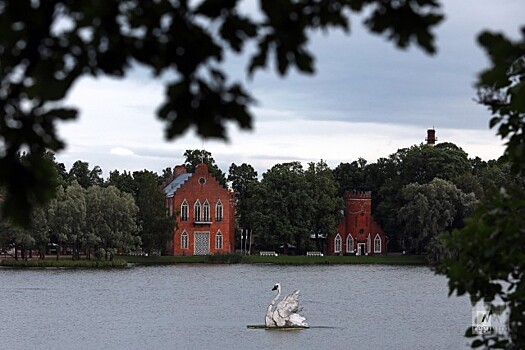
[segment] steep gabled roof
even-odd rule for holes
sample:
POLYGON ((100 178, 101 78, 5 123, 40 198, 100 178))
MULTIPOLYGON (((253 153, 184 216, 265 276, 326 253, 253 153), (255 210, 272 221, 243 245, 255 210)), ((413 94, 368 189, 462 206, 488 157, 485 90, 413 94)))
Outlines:
POLYGON ((175 193, 182 185, 184 183, 194 174, 190 173, 182 173, 176 177, 163 188, 164 192, 166 195, 166 197, 173 197, 175 193))

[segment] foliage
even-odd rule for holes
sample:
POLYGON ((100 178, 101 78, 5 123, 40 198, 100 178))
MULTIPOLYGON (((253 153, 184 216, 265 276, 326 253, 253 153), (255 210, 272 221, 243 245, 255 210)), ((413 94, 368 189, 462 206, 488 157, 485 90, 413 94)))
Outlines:
POLYGON ((243 261, 243 255, 233 254, 211 254, 213 255, 208 255, 206 258, 206 262, 210 264, 237 264, 243 261))
POLYGON ((226 184, 226 176, 218 166, 213 158, 211 153, 205 150, 186 150, 184 154, 185 160, 184 164, 186 168, 187 172, 191 173, 195 172, 196 166, 201 163, 205 163, 208 167, 208 169, 211 173, 214 178, 221 184, 225 186, 226 184))
POLYGON ((84 259, 78 260, 63 259, 55 260, 48 259, 46 260, 39 259, 23 260, 12 260, 6 259, 0 261, 0 266, 16 268, 25 268, 29 267, 34 268, 46 268, 50 267, 63 268, 113 268, 117 267, 120 268, 127 267, 127 261, 123 259, 103 260, 84 259))
POLYGON ((236 218, 238 226, 242 229, 253 229, 252 225, 253 221, 254 198, 255 188, 258 184, 257 173, 251 165, 244 163, 238 166, 234 163, 232 163, 229 169, 228 180, 231 184, 232 187, 235 192, 236 206, 236 218))
POLYGON ((409 184, 404 187, 401 194, 404 204, 399 210, 399 218, 401 230, 402 247, 410 253, 414 253, 419 254, 424 251, 437 236, 445 232, 451 233, 454 228, 462 227, 464 218, 473 210, 476 200, 474 194, 465 194, 453 184, 445 180, 436 178, 429 183, 420 185, 416 183, 409 184))
MULTIPOLYGON (((245 68, 250 75, 268 65, 273 57, 278 74, 285 75, 292 67, 305 74, 314 72, 314 58, 307 48, 309 35, 314 31, 338 28, 348 31, 351 13, 365 12, 365 25, 371 32, 383 35, 403 49, 412 43, 430 53, 435 52, 432 30, 443 18, 436 0, 385 1, 381 0, 352 1, 332 0, 315 1, 307 0, 260 1, 260 12, 244 14, 239 1, 204 0, 195 2, 162 0, 156 1, 106 1, 102 7, 98 2, 60 1, 1 0, 0 6, 0 133, 2 142, 0 156, 0 185, 5 184, 7 189, 7 214, 15 218, 33 206, 33 200, 42 203, 49 199, 53 188, 46 180, 52 164, 41 156, 45 148, 56 152, 65 146, 56 133, 56 122, 76 118, 77 111, 60 103, 77 80, 85 75, 125 77, 136 64, 149 68, 155 76, 172 76, 166 87, 166 98, 157 114, 166 124, 166 138, 174 139, 193 127, 203 137, 227 137, 226 124, 232 120, 242 128, 251 128, 252 117, 249 108, 255 101, 240 83, 230 83, 221 63, 231 53, 242 53, 246 48, 253 49, 245 68), (15 156, 25 144, 28 148, 28 157, 25 163, 18 162, 15 156)), ((22 224, 28 216, 16 218, 22 224)))
POLYGON ((306 171, 299 162, 284 163, 275 165, 263 175, 263 179, 258 185, 253 187, 253 202, 248 224, 255 230, 257 238, 256 243, 259 247, 277 250, 282 246, 286 254, 292 246, 296 253, 301 253, 311 245, 311 235, 328 234, 332 233, 338 222, 342 205, 342 199, 337 196, 337 185, 330 170, 325 162, 321 161, 317 164, 311 163, 306 171))
POLYGON ((142 246, 144 251, 150 254, 155 250, 162 252, 165 250, 168 242, 172 237, 174 222, 173 218, 166 215, 165 202, 165 194, 158 185, 158 178, 157 174, 150 171, 143 170, 134 172, 133 177, 134 183, 137 189, 134 195, 135 202, 138 208, 138 221, 141 229, 140 234, 142 241, 142 246))
POLYGON ((317 163, 309 163, 305 175, 311 198, 311 216, 310 233, 315 238, 318 251, 324 252, 325 248, 322 243, 327 241, 319 239, 322 237, 328 238, 335 234, 337 225, 342 218, 341 212, 344 206, 342 197, 338 195, 338 187, 332 172, 327 163, 322 160, 317 163))
MULTIPOLYGON (((510 166, 510 175, 518 180, 504 183, 493 181, 500 189, 486 194, 483 203, 466 222, 466 226, 461 230, 455 232, 446 241, 447 246, 458 254, 442 262, 437 271, 449 277, 449 292, 461 295, 468 293, 472 302, 484 301, 494 308, 499 304, 503 305, 509 313, 509 334, 487 334, 476 337, 472 343, 472 347, 519 349, 525 348, 525 216, 525 187, 522 182, 525 170, 525 28, 523 26, 521 40, 515 42, 498 33, 484 32, 479 37, 479 41, 488 54, 492 66, 480 74, 478 82, 478 94, 479 102, 487 106, 494 115, 490 122, 490 127, 497 127, 497 133, 507 142, 503 158, 510 166)), ((475 336, 470 329, 466 335, 475 336)))
POLYGON ((111 186, 106 188, 102 187, 94 186, 88 189, 86 195, 86 201, 90 210, 87 212, 90 214, 87 221, 86 233, 95 236, 99 244, 99 248, 102 248, 106 254, 113 254, 119 251, 126 252, 139 246, 141 242, 138 232, 136 221, 138 209, 131 194, 119 191, 116 187, 111 186))

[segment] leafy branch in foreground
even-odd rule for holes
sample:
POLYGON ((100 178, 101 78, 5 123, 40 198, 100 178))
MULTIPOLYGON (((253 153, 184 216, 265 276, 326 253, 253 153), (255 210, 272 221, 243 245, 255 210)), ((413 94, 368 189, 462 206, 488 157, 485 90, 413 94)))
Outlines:
POLYGON ((102 2, 63 0, 36 1, 26 0, 9 1, 0 0, 0 124, 0 186, 6 186, 5 206, 6 214, 20 224, 28 223, 32 206, 50 199, 54 189, 47 181, 52 164, 42 158, 45 150, 57 151, 65 147, 56 132, 56 122, 77 118, 77 110, 62 106, 61 102, 78 79, 85 75, 124 77, 138 64, 150 69, 154 75, 172 77, 167 83, 165 100, 158 110, 158 115, 166 124, 166 138, 174 139, 193 127, 201 137, 227 138, 227 122, 235 122, 243 129, 252 128, 252 113, 248 110, 255 100, 241 83, 229 81, 222 64, 228 52, 240 53, 250 46, 255 50, 247 55, 246 72, 252 76, 256 70, 266 68, 272 58, 278 74, 285 75, 292 67, 305 74, 314 73, 314 56, 307 49, 309 36, 316 30, 340 29, 348 31, 351 13, 366 12, 365 24, 371 32, 383 35, 403 49, 412 43, 429 53, 435 52, 433 29, 443 18, 437 0, 365 0, 359 1, 337 0, 259 0, 260 11, 246 14, 238 0, 170 1, 109 0, 102 2), (18 162, 15 156, 22 150, 28 153, 26 162, 18 162))
MULTIPOLYGON (((509 314, 508 325, 508 333, 492 333, 477 336, 471 347, 518 349, 525 349, 525 188, 523 181, 514 181, 494 191, 466 222, 466 226, 446 239, 446 246, 454 254, 437 268, 438 273, 446 274, 449 279, 449 292, 461 295, 468 293, 473 304, 483 301, 493 308, 503 305, 509 314)), ((523 179, 525 171, 525 28, 523 26, 521 40, 513 41, 498 33, 485 32, 480 35, 479 41, 486 51, 493 65, 480 75, 478 83, 479 90, 478 95, 479 102, 487 106, 494 115, 490 122, 491 128, 498 127, 497 132, 506 143, 506 147, 503 158, 510 163, 513 176, 518 179, 523 179)), ((476 337, 470 328, 466 335, 476 337)))

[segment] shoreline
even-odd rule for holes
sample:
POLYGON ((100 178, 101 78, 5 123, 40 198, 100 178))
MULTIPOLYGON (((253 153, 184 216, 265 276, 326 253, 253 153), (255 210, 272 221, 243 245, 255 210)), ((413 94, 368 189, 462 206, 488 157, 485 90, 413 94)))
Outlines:
POLYGON ((44 259, 34 258, 25 260, 10 258, 5 259, 0 258, 0 267, 15 268, 123 268, 131 266, 159 266, 185 264, 205 264, 209 265, 222 264, 263 264, 286 265, 392 265, 419 266, 429 266, 425 255, 418 255, 354 256, 268 256, 228 254, 226 255, 186 256, 117 256, 112 261, 82 258, 78 260, 72 260, 70 256, 65 256, 58 259, 54 256, 44 259))

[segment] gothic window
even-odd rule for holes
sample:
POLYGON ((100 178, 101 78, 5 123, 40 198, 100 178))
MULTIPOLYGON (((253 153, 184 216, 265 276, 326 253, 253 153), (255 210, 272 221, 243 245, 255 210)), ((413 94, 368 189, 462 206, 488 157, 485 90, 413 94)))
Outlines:
POLYGON ((352 253, 354 251, 353 246, 353 238, 351 234, 352 233, 349 233, 346 242, 346 252, 348 253, 352 253))
POLYGON ((218 221, 222 221, 223 219, 223 206, 221 201, 219 200, 216 205, 216 220, 218 221))
POLYGON ((380 234, 376 234, 374 241, 374 253, 381 253, 381 239, 379 235, 380 234))
POLYGON ((210 222, 210 206, 208 200, 206 200, 203 206, 203 221, 206 222, 210 222))
POLYGON ((337 235, 334 240, 334 253, 340 253, 341 251, 341 247, 342 243, 340 234, 337 234, 337 235))
POLYGON ((183 231, 181 235, 181 249, 188 249, 188 235, 186 231, 183 231))
POLYGON ((201 220, 201 205, 199 201, 197 200, 194 205, 194 221, 196 222, 200 222, 201 220))
POLYGON ((218 231, 215 238, 215 248, 218 249, 223 249, 223 236, 221 232, 222 231, 218 231))
POLYGON ((184 200, 181 206, 181 221, 188 221, 188 214, 189 210, 188 208, 188 204, 186 200, 184 200))

